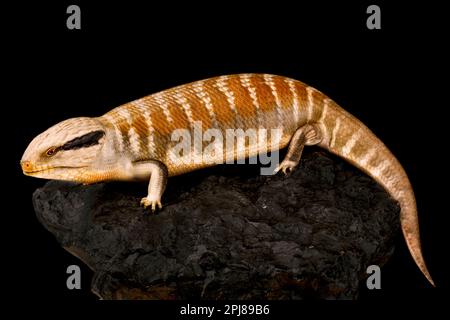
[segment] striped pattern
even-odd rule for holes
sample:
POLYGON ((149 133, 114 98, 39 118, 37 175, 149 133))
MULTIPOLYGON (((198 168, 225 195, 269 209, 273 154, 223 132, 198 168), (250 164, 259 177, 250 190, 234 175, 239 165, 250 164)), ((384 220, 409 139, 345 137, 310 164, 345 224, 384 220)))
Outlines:
POLYGON ((117 150, 119 154, 123 154, 125 152, 124 139, 122 132, 116 124, 117 122, 118 124, 118 117, 113 115, 114 114, 104 114, 103 118, 113 129, 115 133, 114 138, 115 136, 115 141, 117 150))
POLYGON ((189 102, 184 94, 182 90, 177 90, 174 95, 175 100, 182 108, 186 116, 190 126, 194 125, 194 120, 192 111, 191 106, 189 102))
POLYGON ((196 97, 201 101, 206 109, 212 125, 210 126, 213 128, 218 128, 218 125, 217 120, 215 114, 214 107, 212 103, 211 99, 207 90, 205 90, 203 81, 199 81, 195 83, 194 83, 192 87, 196 97))
POLYGON ((154 132, 154 127, 151 116, 151 111, 146 104, 141 102, 139 100, 132 103, 131 109, 136 111, 133 114, 135 115, 133 119, 133 126, 140 140, 141 151, 142 153, 136 158, 143 158, 150 157, 151 151, 155 149, 154 132))
POLYGON ((218 78, 216 82, 216 86, 224 95, 230 109, 237 115, 236 108, 235 98, 233 90, 230 89, 227 84, 228 78, 229 80, 228 76, 223 76, 219 78, 218 78))
POLYGON ((366 167, 368 167, 370 161, 371 162, 377 154, 377 148, 375 147, 370 147, 367 152, 360 158, 360 162, 361 166, 366 167))
POLYGON ((313 95, 314 89, 310 87, 306 87, 307 97, 307 123, 308 123, 312 122, 313 118, 313 106, 314 108, 313 95))
POLYGON ((251 103, 255 110, 254 115, 256 117, 257 121, 257 127, 260 128, 264 126, 264 125, 261 120, 262 120, 263 115, 261 114, 259 100, 258 102, 258 97, 256 91, 256 86, 253 85, 251 80, 252 76, 253 75, 247 74, 240 76, 240 81, 241 85, 248 93, 251 99, 251 103))
POLYGON ((348 156, 350 155, 357 142, 361 137, 361 133, 360 128, 358 131, 354 132, 351 136, 345 143, 342 148, 342 151, 343 155, 348 156))
POLYGON ((333 128, 332 128, 330 144, 330 148, 334 148, 336 144, 336 140, 338 136, 341 124, 341 122, 340 118, 336 118, 335 120, 335 124, 333 128))
POLYGON ((265 84, 269 86, 271 90, 272 96, 274 97, 276 104, 277 107, 281 107, 282 105, 280 98, 278 95, 277 88, 277 86, 275 82, 274 77, 273 75, 264 75, 264 78, 265 84))
POLYGON ((287 82, 289 87, 290 93, 292 97, 292 101, 293 115, 296 123, 298 123, 300 118, 300 115, 299 98, 298 94, 294 80, 290 79, 286 79, 285 81, 287 82))
POLYGON ((154 95, 153 96, 153 97, 158 106, 160 107, 166 117, 167 122, 169 123, 173 123, 174 120, 173 119, 170 112, 169 108, 169 104, 166 98, 166 94, 162 93, 158 93, 154 95))

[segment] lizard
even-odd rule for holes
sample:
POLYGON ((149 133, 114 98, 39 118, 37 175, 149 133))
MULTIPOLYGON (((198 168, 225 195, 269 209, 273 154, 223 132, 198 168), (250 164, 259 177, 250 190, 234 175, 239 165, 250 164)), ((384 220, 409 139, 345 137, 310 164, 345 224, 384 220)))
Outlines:
POLYGON ((254 156, 263 151, 273 151, 287 147, 287 154, 275 170, 289 174, 299 163, 304 146, 316 145, 342 158, 371 177, 387 191, 400 205, 400 223, 407 246, 415 262, 428 281, 435 286, 423 258, 420 239, 418 216, 414 192, 405 170, 397 159, 379 138, 361 122, 320 91, 300 81, 281 76, 266 74, 236 74, 210 78, 174 87, 119 106, 99 117, 80 117, 64 120, 35 137, 27 147, 20 162, 24 174, 33 177, 72 181, 87 184, 115 180, 149 180, 148 195, 141 200, 142 205, 154 211, 162 208, 161 200, 168 178, 213 165, 214 161, 188 161, 167 156, 173 143, 171 133, 180 128, 193 132, 195 122, 200 123, 203 129, 213 128, 224 134, 228 128, 281 128, 281 138, 252 146, 250 142, 239 148, 233 145, 232 150, 223 149, 223 153, 236 159, 254 156))

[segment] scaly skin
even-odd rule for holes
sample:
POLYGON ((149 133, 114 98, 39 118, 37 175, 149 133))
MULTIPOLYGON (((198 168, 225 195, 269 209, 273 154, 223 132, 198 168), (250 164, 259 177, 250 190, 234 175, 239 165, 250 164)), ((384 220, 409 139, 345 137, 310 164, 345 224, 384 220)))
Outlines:
MULTIPOLYGON (((112 180, 150 180, 148 194, 140 203, 154 210, 161 207, 161 199, 168 176, 174 176, 219 163, 227 155, 234 159, 251 157, 267 150, 276 150, 289 146, 288 153, 277 169, 286 173, 295 168, 299 161, 304 145, 317 145, 343 158, 376 180, 401 206, 401 222, 402 230, 412 257, 429 282, 434 285, 422 256, 417 211, 414 193, 403 167, 383 143, 363 124, 319 91, 298 81, 280 76, 253 74, 240 74, 207 79, 169 89, 120 106, 98 118, 72 118, 57 124, 35 138, 26 150, 20 163, 26 175, 42 178, 75 181, 87 184, 112 180), (203 130, 216 129, 225 136, 225 130, 239 128, 245 130, 253 128, 282 129, 281 140, 268 139, 266 143, 235 145, 230 149, 224 148, 222 154, 212 154, 192 162, 180 157, 169 156, 169 152, 179 141, 172 141, 172 133, 177 129, 186 129, 193 135, 197 120, 203 130)), ((211 142, 202 142, 203 149, 211 142)))

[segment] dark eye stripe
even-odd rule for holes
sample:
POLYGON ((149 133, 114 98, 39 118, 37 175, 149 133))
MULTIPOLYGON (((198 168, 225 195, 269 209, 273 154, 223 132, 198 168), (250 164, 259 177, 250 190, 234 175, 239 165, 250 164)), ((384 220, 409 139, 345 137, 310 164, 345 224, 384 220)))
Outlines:
POLYGON ((100 139, 105 135, 105 132, 101 130, 97 130, 99 131, 94 131, 73 139, 65 143, 65 144, 58 148, 60 150, 71 150, 88 147, 98 144, 100 139))

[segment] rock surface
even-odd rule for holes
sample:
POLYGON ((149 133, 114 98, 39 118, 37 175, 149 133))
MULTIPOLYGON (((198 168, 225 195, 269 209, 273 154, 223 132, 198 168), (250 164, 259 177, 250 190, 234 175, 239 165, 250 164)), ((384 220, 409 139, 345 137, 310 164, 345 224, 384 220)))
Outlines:
POLYGON ((300 299, 306 298, 357 299, 359 282, 367 276, 365 272, 368 265, 384 263, 392 253, 395 236, 399 229, 399 207, 375 182, 339 159, 317 152, 305 155, 299 167, 289 176, 259 176, 259 167, 252 165, 225 165, 171 178, 163 198, 164 209, 158 215, 148 215, 139 204, 140 198, 146 194, 147 186, 143 183, 105 183, 87 186, 51 181, 35 191, 33 201, 38 219, 56 238, 65 249, 77 256, 95 272, 91 290, 104 299, 300 299))

